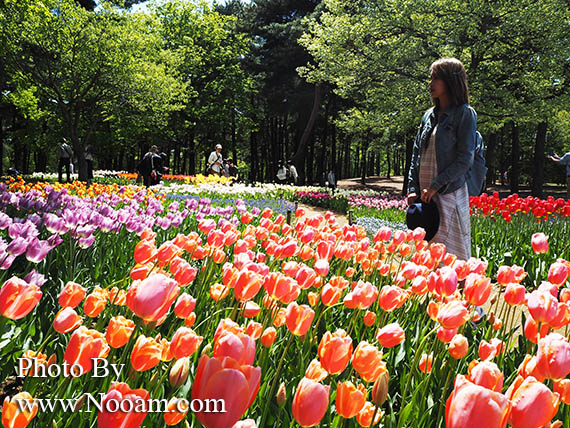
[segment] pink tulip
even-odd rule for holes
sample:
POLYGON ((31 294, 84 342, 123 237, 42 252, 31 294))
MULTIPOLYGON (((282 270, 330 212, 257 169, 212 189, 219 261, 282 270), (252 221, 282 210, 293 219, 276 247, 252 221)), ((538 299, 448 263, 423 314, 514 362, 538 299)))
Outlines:
POLYGON ((299 425, 303 427, 311 427, 317 425, 323 418, 327 410, 329 403, 330 386, 326 386, 307 378, 303 378, 299 383, 292 404, 292 410, 293 416, 299 425))
POLYGON ((504 377, 503 373, 501 372, 496 364, 490 361, 479 362, 475 360, 470 363, 468 370, 469 371, 468 379, 475 384, 479 385, 496 392, 502 392, 504 377))
POLYGON ((553 393, 548 387, 531 376, 523 379, 520 375, 509 388, 505 395, 511 400, 512 408, 509 423, 513 428, 535 428, 542 427, 548 424, 557 413, 559 404, 559 394, 553 393))
POLYGON ((152 322, 157 321, 166 315, 172 304, 178 295, 179 291, 179 287, 176 281, 161 273, 157 273, 148 277, 141 282, 134 282, 127 292, 127 306, 138 316, 146 321, 152 322))
POLYGON ((565 378, 570 372, 570 345, 565 337, 557 333, 551 333, 538 341, 538 347, 537 359, 536 363, 537 369, 545 378, 550 379, 557 380, 565 378))
POLYGON ((400 327, 398 323, 392 323, 387 325, 378 331, 377 335, 377 339, 379 343, 382 347, 389 348, 394 347, 402 343, 405 338, 405 334, 404 330, 400 327))
POLYGON ((570 273, 570 269, 565 263, 555 262, 550 266, 548 276, 548 281, 558 286, 562 286, 566 281, 570 273))

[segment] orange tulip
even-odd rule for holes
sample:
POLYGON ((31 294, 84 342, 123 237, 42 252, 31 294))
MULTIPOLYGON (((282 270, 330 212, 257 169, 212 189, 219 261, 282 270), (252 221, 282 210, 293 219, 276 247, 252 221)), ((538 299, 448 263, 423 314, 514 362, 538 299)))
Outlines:
POLYGON ((242 333, 234 333, 230 331, 224 331, 215 341, 213 352, 213 356, 221 359, 224 357, 231 357, 237 361, 241 365, 252 365, 254 361, 256 349, 254 339, 246 334, 242 333))
POLYGON ((458 328, 464 324, 469 318, 469 314, 467 308, 460 301, 454 300, 440 306, 437 316, 437 320, 443 328, 448 329, 454 329, 458 328))
POLYGON ((151 369, 158 365, 160 363, 162 354, 162 346, 153 338, 142 335, 138 337, 131 354, 131 364, 134 370, 141 372, 151 369))
POLYGON ((380 329, 377 334, 377 339, 379 343, 382 347, 389 348, 394 347, 402 343, 405 338, 405 334, 404 330, 400 327, 398 323, 391 323, 380 329))
POLYGON ((509 420, 509 424, 514 428, 529 428, 542 427, 548 424, 557 413, 559 404, 559 394, 551 392, 548 387, 531 376, 524 379, 519 375, 504 395, 511 400, 512 405, 512 409, 509 420))
POLYGON ((189 409, 189 405, 188 400, 186 400, 174 397, 169 400, 167 408, 167 412, 164 413, 164 418, 166 425, 171 426, 177 425, 185 418, 187 414, 189 409))
POLYGON ((264 347, 269 348, 272 346, 276 339, 276 331, 274 327, 267 327, 263 332, 260 338, 261 343, 264 347))
POLYGON ((129 289, 127 293, 127 306, 138 316, 144 320, 152 322, 160 319, 167 313, 179 292, 179 287, 176 281, 161 273, 157 273, 152 275, 140 282, 134 282, 129 289))
POLYGON ((255 340, 259 339, 260 338, 263 331, 263 325, 259 323, 254 321, 250 321, 247 326, 246 330, 246 334, 255 340))
POLYGON ((446 412, 445 416, 446 428, 463 428, 470 427, 503 428, 505 427, 510 413, 511 407, 508 399, 502 394, 475 384, 466 379, 464 375, 458 375, 455 381, 454 389, 446 403, 446 412))
POLYGON ((433 354, 429 354, 423 353, 420 359, 419 366, 420 371, 424 373, 430 373, 432 368, 433 358, 433 354))
POLYGON ((491 279, 474 273, 470 273, 465 280, 465 284, 464 291, 465 299, 471 304, 477 306, 481 306, 485 304, 490 297, 491 289, 491 279))
POLYGON ((159 342, 159 346, 161 351, 160 356, 160 360, 164 362, 168 362, 172 360, 174 357, 171 351, 171 348, 170 343, 167 339, 163 338, 161 338, 159 342))
POLYGON ((564 404, 569 405, 570 403, 570 379, 561 379, 563 380, 554 381, 553 385, 553 389, 554 393, 558 393, 560 395, 560 399, 564 404))
POLYGON ((157 250, 154 244, 154 241, 141 240, 136 246, 134 252, 134 258, 136 263, 139 264, 144 265, 148 263, 154 259, 157 255, 157 250))
POLYGON ((243 310, 243 316, 246 318, 251 318, 255 317, 259 314, 261 310, 260 306, 256 303, 252 301, 248 301, 244 303, 243 310))
POLYGON ((376 425, 380 420, 382 416, 382 411, 380 410, 376 411, 375 407, 372 403, 367 401, 357 416, 357 421, 359 425, 366 428, 376 425), (371 421, 374 416, 374 422, 371 421))
POLYGON ((196 352, 203 340, 203 337, 199 336, 191 329, 187 327, 180 327, 174 334, 170 343, 170 350, 174 358, 179 359, 190 356, 196 352))
POLYGON ((237 299, 242 302, 250 300, 256 296, 260 289, 263 284, 263 280, 261 276, 253 271, 247 270, 241 270, 238 274, 234 288, 234 292, 237 299))
POLYGON ((97 286, 87 297, 84 302, 83 308, 86 315, 90 317, 97 317, 105 308, 107 302, 108 296, 107 291, 97 286))
POLYGON ((299 425, 303 427, 311 427, 317 425, 323 418, 327 410, 329 403, 330 386, 326 386, 307 378, 303 378, 299 383, 292 404, 292 410, 293 416, 299 425))
POLYGON ((54 330, 62 334, 64 334, 73 330, 81 325, 82 319, 76 312, 73 308, 69 307, 65 307, 60 310, 56 315, 53 324, 54 330))
POLYGON ((318 354, 323 368, 330 374, 337 374, 343 371, 346 367, 352 355, 353 346, 352 344, 352 340, 343 329, 338 329, 335 333, 331 334, 328 330, 323 336, 318 348, 318 354))
POLYGON ((102 333, 92 329, 88 329, 83 326, 81 326, 73 332, 64 354, 64 360, 70 365, 78 364, 82 369, 82 374, 88 373, 93 367, 93 359, 106 358, 110 349, 102 333))
MULTIPOLYGON (((524 328, 524 333, 526 338, 532 343, 537 344, 538 336, 538 324, 532 317, 528 317, 525 323, 524 328)), ((549 324, 545 323, 540 325, 540 336, 541 338, 547 335, 550 328, 549 324)))
POLYGON ((455 359, 461 359, 467 354, 468 350, 468 341, 464 336, 460 334, 456 334, 451 341, 448 346, 448 350, 451 356, 455 359))
POLYGON ((199 361, 192 389, 192 399, 207 400, 224 400, 226 412, 199 412, 195 413, 198 420, 207 428, 231 428, 243 415, 252 403, 256 396, 260 385, 261 368, 244 365, 239 365, 237 361, 230 357, 220 359, 203 355, 199 361))
POLYGON ((196 305, 196 299, 190 295, 186 293, 182 293, 178 298, 175 304, 174 309, 175 314, 178 318, 185 319, 193 312, 196 305))
POLYGON ((505 302, 511 306, 524 304, 525 300, 525 287, 522 285, 514 283, 510 283, 506 285, 504 296, 505 302))
POLYGON ((559 262, 555 262, 550 266, 548 274, 548 280, 549 282, 558 286, 562 286, 566 281, 570 273, 570 267, 563 263, 559 262))
POLYGON ((25 376, 29 374, 31 376, 37 376, 39 371, 39 366, 43 365, 47 365, 47 357, 45 354, 31 350, 28 350, 18 359, 22 361, 21 371, 20 375, 25 376), (35 369, 32 373, 32 371, 35 367, 35 369))
POLYGON ((490 360, 501 353, 504 349, 504 343, 500 339, 496 338, 492 338, 488 343, 485 339, 481 341, 478 349, 478 355, 481 360, 490 360))
POLYGON ((366 389, 361 384, 356 387, 350 380, 342 383, 338 382, 337 384, 336 399, 336 412, 341 416, 347 419, 349 419, 357 415, 364 406, 366 399, 366 389))
POLYGON ((558 302, 554 296, 548 292, 541 290, 535 290, 527 296, 527 306, 532 317, 536 321, 540 323, 548 323, 556 317, 558 308, 558 302))
POLYGON ((23 280, 14 276, 6 281, 0 290, 0 315, 12 320, 18 320, 26 316, 35 308, 42 296, 42 292, 38 286, 34 284, 30 284, 23 280))
POLYGON ((321 289, 321 300, 325 306, 331 306, 335 305, 339 301, 343 291, 339 288, 334 286, 327 282, 321 289))
POLYGON ((263 285, 268 294, 274 299, 280 301, 284 304, 288 304, 297 299, 301 290, 296 280, 278 272, 272 272, 266 276, 263 285))
POLYGON ((2 425, 7 428, 24 428, 30 424, 31 420, 35 417, 38 412, 38 405, 28 392, 21 392, 12 397, 6 396, 2 408, 2 425), (26 405, 22 402, 32 402, 26 405))
POLYGON ((307 305, 299 305, 295 302, 293 302, 288 305, 285 316, 285 321, 289 330, 293 335, 300 336, 304 335, 308 330, 315 316, 315 312, 307 305))
POLYGON ((114 317, 110 319, 109 324, 107 328, 106 335, 106 339, 109 345, 113 348, 119 348, 127 344, 134 330, 135 323, 131 320, 119 315, 114 317))
POLYGON ((113 427, 136 428, 140 427, 147 415, 147 411, 141 411, 141 402, 145 404, 150 397, 148 392, 144 389, 131 389, 128 384, 120 382, 114 382, 107 393, 104 397, 101 404, 103 410, 98 412, 97 419, 98 427, 113 427))
POLYGON ((214 301, 218 301, 224 299, 229 293, 230 287, 222 284, 216 283, 210 287, 210 295, 214 301))
POLYGON ((570 373, 570 345, 565 337, 557 333, 551 333, 538 341, 538 351, 536 356, 537 360, 536 362, 537 370, 541 373, 544 378, 556 380, 563 379, 570 373))
POLYGON ((319 302, 319 294, 318 294, 315 292, 309 292, 307 295, 308 302, 311 307, 315 307, 319 302))
POLYGON ((535 378, 537 381, 542 382, 545 380, 541 372, 538 371, 536 365, 537 361, 536 356, 532 356, 527 354, 524 360, 519 366, 517 373, 524 378, 531 376, 535 378))
POLYGON ((346 307, 350 309, 368 309, 374 302, 378 296, 378 288, 369 282, 359 281, 358 282, 351 292, 346 295, 343 300, 346 307))
POLYGON ((386 363, 382 359, 383 354, 374 346, 365 341, 361 341, 354 352, 352 363, 353 367, 357 371, 364 381, 369 382, 374 382, 382 372, 386 372, 386 363))
POLYGON ((375 324, 377 317, 376 313, 370 311, 366 311, 366 312, 363 317, 363 321, 366 326, 369 327, 373 326, 375 324))
POLYGON ((313 359, 309 365, 305 373, 305 377, 314 381, 319 382, 323 381, 328 375, 327 371, 322 367, 321 363, 317 359, 313 359))
POLYGON ((80 285, 74 282, 67 282, 57 299, 61 307, 70 307, 74 308, 78 306, 84 298, 86 294, 86 289, 80 285))
POLYGON ((385 311, 390 312, 401 307, 405 302, 409 294, 403 289, 399 287, 395 286, 385 286, 381 288, 379 295, 378 302, 381 308, 385 311))
POLYGON ((470 381, 475 384, 497 392, 502 392, 504 376, 495 363, 488 361, 480 362, 475 360, 470 363, 468 368, 469 374, 467 378, 470 381))

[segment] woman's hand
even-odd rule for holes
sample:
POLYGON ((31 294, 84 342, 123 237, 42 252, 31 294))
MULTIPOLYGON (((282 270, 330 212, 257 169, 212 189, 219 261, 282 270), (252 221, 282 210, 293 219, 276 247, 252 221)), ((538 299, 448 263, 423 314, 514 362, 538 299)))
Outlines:
POLYGON ((417 197, 417 194, 415 193, 409 193, 407 197, 407 201, 408 205, 412 205, 416 201, 417 197))
POLYGON ((430 187, 430 188, 422 190, 421 200, 426 203, 429 203, 434 195, 438 192, 434 189, 430 187))

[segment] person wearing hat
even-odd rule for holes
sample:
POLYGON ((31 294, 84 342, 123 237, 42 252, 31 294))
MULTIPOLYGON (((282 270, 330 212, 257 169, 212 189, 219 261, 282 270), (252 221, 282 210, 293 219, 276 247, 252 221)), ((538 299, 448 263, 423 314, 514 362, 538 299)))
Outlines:
POLYGON ((222 149, 222 144, 216 144, 215 149, 209 156, 208 161, 208 165, 211 172, 221 176, 223 165, 223 157, 221 153, 222 149))
POLYGON ((567 199, 569 199, 570 201, 570 152, 565 153, 562 157, 561 157, 553 152, 552 153, 552 154, 548 156, 551 160, 555 162, 566 166, 566 170, 567 192, 567 199))
POLYGON ((439 217, 439 224, 436 232, 429 242, 445 244, 448 253, 455 254, 459 259, 466 260, 471 257, 469 198, 466 176, 473 162, 476 144, 477 114, 469 104, 469 94, 466 71, 462 63, 454 58, 443 58, 434 62, 429 69, 431 74, 429 89, 434 105, 423 116, 414 144, 411 164, 408 179, 408 204, 423 203, 421 211, 426 213, 420 215, 427 223, 436 207, 439 217), (436 204, 429 209, 424 205, 431 203, 436 204))

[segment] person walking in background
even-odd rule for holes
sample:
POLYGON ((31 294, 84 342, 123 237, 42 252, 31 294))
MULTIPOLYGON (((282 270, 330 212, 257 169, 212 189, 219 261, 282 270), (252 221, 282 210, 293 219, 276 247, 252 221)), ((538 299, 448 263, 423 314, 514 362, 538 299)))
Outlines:
POLYGON ((234 161, 231 157, 229 160, 228 158, 228 176, 233 179, 234 182, 239 180, 239 174, 237 166, 236 166, 234 161))
POLYGON ((566 152, 562 157, 559 156, 555 153, 553 153, 549 156, 548 156, 551 160, 555 162, 566 166, 566 178, 567 190, 567 194, 566 198, 570 200, 570 152, 566 152))
POLYGON ((91 181, 93 178, 93 147, 89 144, 85 146, 84 153, 87 169, 87 183, 91 185, 91 181))
POLYGON ((218 175, 222 175, 223 161, 223 157, 221 153, 222 149, 222 144, 216 144, 215 149, 210 155, 208 159, 208 170, 212 173, 218 175))
POLYGON ((70 178, 71 170, 71 160, 73 156, 73 152, 71 148, 67 142, 66 138, 63 137, 57 153, 58 163, 58 181, 62 183, 63 175, 63 167, 65 166, 66 170, 67 180, 68 184, 71 180, 70 178))
POLYGON ((333 170, 331 169, 329 172, 327 177, 328 185, 333 191, 336 189, 336 178, 333 170))
POLYGON ((287 163, 287 168, 289 172, 289 180, 290 184, 295 185, 297 184, 298 178, 298 174, 296 168, 293 164, 291 160, 290 159, 287 163))
POLYGON ((288 175, 289 172, 281 160, 278 163, 278 168, 276 176, 279 184, 285 184, 287 183, 288 175))
POLYGON ((414 143, 412 159, 409 175, 408 194, 408 205, 420 201, 428 203, 433 199, 439 211, 440 223, 437 232, 429 243, 443 243, 448 251, 464 261, 471 257, 469 199, 466 175, 473 162, 476 144, 477 114, 469 104, 469 94, 466 71, 462 63, 454 58, 442 58, 431 65, 430 70, 431 76, 429 87, 434 106, 424 114, 414 143))
POLYGON ((154 144, 147 153, 143 157, 137 166, 137 171, 143 179, 144 186, 149 187, 152 183, 151 179, 153 168, 153 156, 158 153, 158 148, 154 144))

